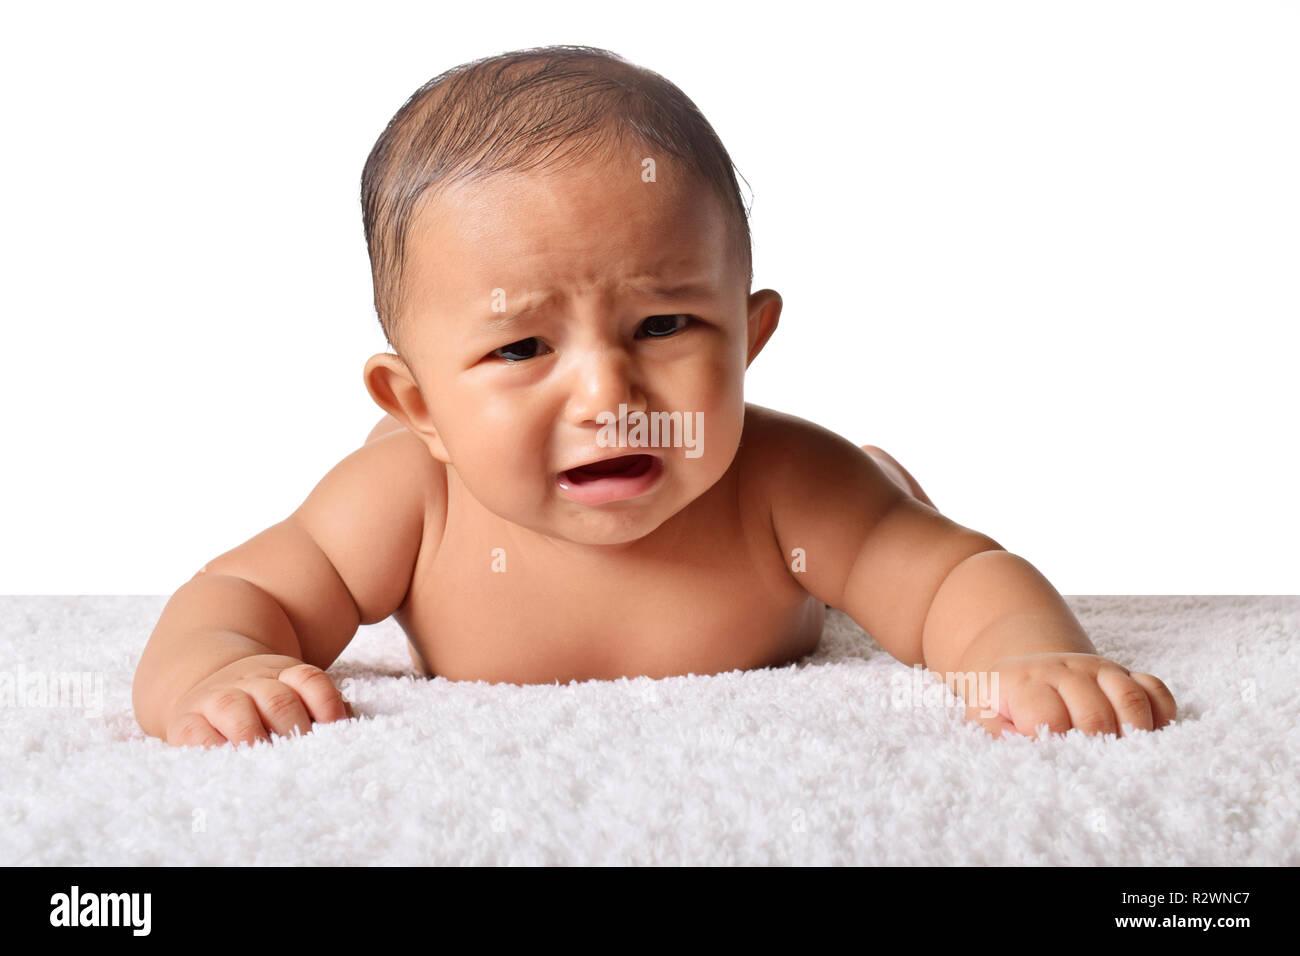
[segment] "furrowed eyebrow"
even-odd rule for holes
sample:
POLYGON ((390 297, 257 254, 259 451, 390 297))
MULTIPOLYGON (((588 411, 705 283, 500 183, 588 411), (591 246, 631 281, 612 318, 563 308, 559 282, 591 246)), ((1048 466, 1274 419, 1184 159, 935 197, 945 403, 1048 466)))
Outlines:
MULTIPOLYGON (((707 299, 716 298, 718 294, 716 287, 707 281, 692 281, 669 283, 652 278, 639 282, 631 281, 621 287, 628 292, 668 300, 687 298, 696 299, 707 299)), ((503 313, 492 313, 476 326, 478 330, 490 333, 503 333, 515 329, 524 322, 528 315, 545 307, 555 297, 547 295, 536 299, 520 308, 503 313)))
POLYGON ((711 283, 705 282, 689 281, 677 283, 667 283, 653 280, 647 283, 629 283, 626 287, 639 293, 665 299, 686 298, 712 298, 717 296, 717 290, 711 283))
POLYGON ((508 331, 518 326, 526 319, 529 314, 543 308, 554 296, 547 296, 542 298, 537 298, 519 308, 515 308, 503 313, 490 313, 488 317, 476 327, 480 330, 495 333, 508 331))
POLYGON ((526 313, 521 311, 515 313, 495 314, 480 324, 479 329, 490 332, 503 332, 517 327, 522 321, 526 313))

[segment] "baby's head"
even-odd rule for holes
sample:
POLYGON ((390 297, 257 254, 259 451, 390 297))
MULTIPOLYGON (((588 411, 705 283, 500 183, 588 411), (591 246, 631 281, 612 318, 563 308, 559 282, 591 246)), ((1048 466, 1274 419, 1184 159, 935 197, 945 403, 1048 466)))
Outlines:
POLYGON ((390 122, 369 156, 362 178, 362 204, 379 320, 396 354, 377 354, 366 363, 365 383, 375 401, 408 426, 487 509, 550 537, 587 544, 622 544, 642 538, 713 486, 733 462, 744 422, 743 373, 777 325, 782 301, 771 289, 750 294, 752 271, 748 222, 729 155, 694 103, 666 79, 600 49, 554 46, 482 59, 444 73, 418 89, 390 122), (597 504, 575 491, 569 468, 616 455, 653 455, 654 487, 632 497, 597 504), (604 447, 610 418, 667 412, 703 427, 694 447, 604 447))

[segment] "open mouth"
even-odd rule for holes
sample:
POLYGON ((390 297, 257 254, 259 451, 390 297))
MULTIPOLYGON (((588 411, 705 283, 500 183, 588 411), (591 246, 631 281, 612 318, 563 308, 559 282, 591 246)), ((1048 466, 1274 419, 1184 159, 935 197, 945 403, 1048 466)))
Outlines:
POLYGON ((657 486, 665 469, 661 459, 649 454, 630 454, 566 470, 557 475, 557 483, 561 493, 570 500, 583 505, 600 505, 639 497, 657 486))
POLYGON ((653 456, 642 454, 634 454, 613 458, 572 469, 562 473, 563 477, 575 486, 607 478, 636 478, 650 470, 654 462, 653 456))

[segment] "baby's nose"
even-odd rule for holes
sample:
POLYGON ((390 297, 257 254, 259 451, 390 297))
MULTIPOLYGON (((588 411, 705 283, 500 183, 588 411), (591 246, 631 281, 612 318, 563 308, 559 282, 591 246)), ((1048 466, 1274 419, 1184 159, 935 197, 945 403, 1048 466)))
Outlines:
POLYGON ((605 411, 618 417, 621 404, 625 412, 641 408, 640 393, 635 383, 635 369, 626 351, 620 347, 608 346, 587 353, 576 363, 571 382, 568 417, 575 424, 601 423, 596 416, 605 411))

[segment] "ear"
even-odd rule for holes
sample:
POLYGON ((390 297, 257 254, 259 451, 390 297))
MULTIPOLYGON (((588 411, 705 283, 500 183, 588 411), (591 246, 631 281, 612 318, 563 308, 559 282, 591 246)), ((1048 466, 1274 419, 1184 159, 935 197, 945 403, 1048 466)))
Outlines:
POLYGON ((377 353, 365 363, 363 377, 366 388, 375 403, 400 422, 423 441, 433 456, 444 463, 450 463, 450 458, 434 424, 428 407, 411 371, 403 359, 391 353, 377 353))
POLYGON ((782 297, 775 291, 768 288, 752 293, 748 300, 748 337, 746 367, 750 365, 777 328, 783 304, 782 297))

